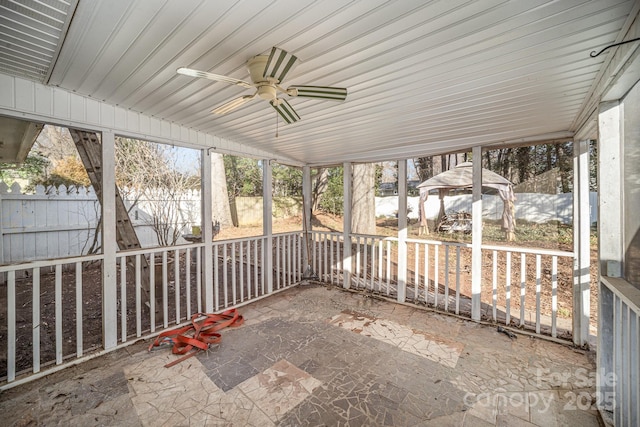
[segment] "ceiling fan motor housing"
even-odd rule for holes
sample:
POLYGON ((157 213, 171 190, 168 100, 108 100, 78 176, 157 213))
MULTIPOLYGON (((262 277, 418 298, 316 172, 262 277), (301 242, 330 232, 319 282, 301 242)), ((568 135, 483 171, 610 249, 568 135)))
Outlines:
POLYGON ((272 78, 265 78, 264 75, 265 70, 268 59, 268 55, 257 55, 248 60, 247 66, 252 82, 257 85, 257 93, 260 98, 271 101, 277 99, 277 90, 275 85, 279 82, 272 78))

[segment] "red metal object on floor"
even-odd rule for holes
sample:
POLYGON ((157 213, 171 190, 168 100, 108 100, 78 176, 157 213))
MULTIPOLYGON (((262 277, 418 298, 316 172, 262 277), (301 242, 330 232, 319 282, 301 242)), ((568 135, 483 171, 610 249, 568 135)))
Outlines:
POLYGON ((203 313, 197 313, 192 316, 190 325, 180 328, 168 331, 162 332, 149 347, 148 351, 164 343, 170 342, 173 344, 172 351, 173 354, 183 355, 184 356, 165 365, 167 368, 175 365, 191 357, 201 350, 207 350, 211 344, 220 343, 222 336, 217 332, 227 327, 236 327, 242 325, 244 319, 236 309, 229 309, 219 314, 203 313))

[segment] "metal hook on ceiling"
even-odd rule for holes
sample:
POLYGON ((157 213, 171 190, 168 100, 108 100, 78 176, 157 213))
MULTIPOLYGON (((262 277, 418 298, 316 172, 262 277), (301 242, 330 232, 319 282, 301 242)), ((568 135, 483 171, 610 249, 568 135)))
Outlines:
POLYGON ((621 45, 629 43, 636 41, 640 41, 640 38, 634 38, 636 39, 632 39, 609 45, 597 52, 597 54, 595 50, 590 53, 590 56, 594 58, 598 56, 602 53, 610 48, 621 45))

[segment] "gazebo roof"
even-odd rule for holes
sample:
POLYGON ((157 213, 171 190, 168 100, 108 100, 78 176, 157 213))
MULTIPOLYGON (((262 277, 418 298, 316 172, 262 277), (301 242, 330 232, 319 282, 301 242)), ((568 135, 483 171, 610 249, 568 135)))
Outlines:
MULTIPOLYGON (((468 188, 473 186, 472 162, 464 162, 449 170, 441 173, 419 184, 418 187, 421 193, 436 189, 445 189, 468 188)), ((513 185, 510 181, 494 172, 484 168, 482 170, 482 185, 486 187, 494 188, 498 190, 502 189, 506 190, 513 185)))

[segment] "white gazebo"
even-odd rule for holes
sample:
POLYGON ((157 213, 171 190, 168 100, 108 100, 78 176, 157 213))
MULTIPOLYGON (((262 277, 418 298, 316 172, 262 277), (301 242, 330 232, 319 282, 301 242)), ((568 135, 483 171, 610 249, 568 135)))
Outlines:
MULTIPOLYGON (((420 214, 420 224, 424 231, 428 232, 428 227, 425 209, 425 204, 431 190, 440 190, 439 197, 441 201, 441 205, 439 217, 444 216, 444 204, 443 199, 445 191, 453 189, 469 189, 473 188, 473 170, 471 162, 465 162, 458 165, 454 168, 434 176, 419 184, 420 194, 420 200, 419 204, 420 214)), ((505 178, 483 167, 482 172, 482 186, 496 190, 503 202, 502 226, 505 231, 507 241, 511 241, 515 240, 515 208, 514 204, 516 197, 513 191, 513 184, 505 178)))

